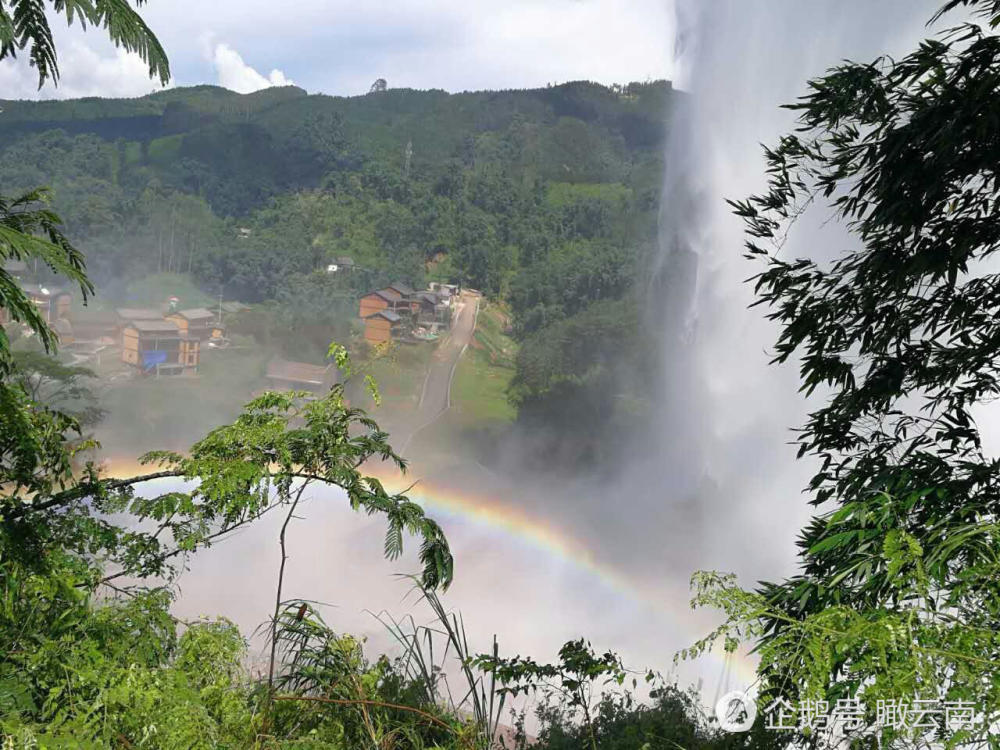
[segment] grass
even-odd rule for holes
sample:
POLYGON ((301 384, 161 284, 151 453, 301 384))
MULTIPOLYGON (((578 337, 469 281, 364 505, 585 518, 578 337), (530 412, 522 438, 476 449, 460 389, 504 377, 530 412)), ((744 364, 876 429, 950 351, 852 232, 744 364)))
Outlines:
POLYGON ((484 301, 481 307, 473 342, 459 362, 452 386, 452 403, 466 423, 479 423, 483 426, 490 423, 509 423, 516 417, 516 411, 508 402, 506 392, 515 372, 516 343, 504 333, 508 320, 505 310, 497 304, 484 301))
MULTIPOLYGON (((384 357, 360 365, 375 378, 383 401, 381 409, 396 411, 409 411, 417 408, 434 347, 433 343, 428 342, 417 344, 396 344, 384 357)), ((370 410, 376 408, 367 393, 359 406, 370 410)))
POLYGON ((515 371, 510 367, 492 362, 489 353, 484 349, 476 349, 470 347, 458 364, 452 386, 452 404, 467 422, 511 422, 516 415, 516 411, 508 402, 506 392, 515 371))
POLYGON ((263 372, 266 354, 255 347, 214 351, 203 350, 197 378, 126 378, 109 385, 102 393, 101 403, 109 412, 107 418, 98 428, 97 432, 107 455, 136 455, 154 448, 185 449, 212 429, 233 419, 255 391, 263 386, 263 372))

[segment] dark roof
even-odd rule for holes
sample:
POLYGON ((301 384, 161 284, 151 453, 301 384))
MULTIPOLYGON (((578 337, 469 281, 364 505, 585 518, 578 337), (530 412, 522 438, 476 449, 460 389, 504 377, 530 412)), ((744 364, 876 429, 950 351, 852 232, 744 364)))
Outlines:
POLYGON ((119 317, 128 321, 143 320, 158 320, 162 319, 164 314, 161 310, 154 308, 119 308, 114 311, 119 317))
POLYGON ((415 294, 414 297, 417 299, 421 299, 429 302, 434 305, 438 304, 440 298, 438 294, 434 292, 430 291, 423 291, 415 294))
POLYGON ((409 296, 413 294, 414 290, 409 286, 401 282, 395 282, 386 287, 396 291, 403 296, 409 296))
POLYGON ((281 380, 289 382, 313 385, 323 385, 331 382, 330 373, 333 365, 315 365, 307 363, 277 359, 269 361, 266 370, 266 377, 270 379, 281 380))
POLYGON ((352 257, 342 256, 335 258, 335 262, 337 265, 348 266, 354 266, 355 262, 352 257))
POLYGON ((190 309, 182 310, 169 314, 173 315, 179 315, 189 321, 210 319, 215 317, 215 313, 212 312, 205 308, 194 308, 190 309))
POLYGON ((144 333, 168 332, 180 335, 180 332, 175 323, 167 320, 134 320, 129 322, 128 327, 134 328, 138 331, 144 333))
POLYGON ((118 318, 116 311, 105 309, 99 309, 92 307, 84 307, 74 312, 74 319, 77 323, 100 324, 112 325, 117 322, 118 318))
POLYGON ((394 289, 390 288, 384 288, 386 289, 375 290, 363 295, 362 298, 375 295, 390 303, 394 303, 399 301, 402 299, 402 295, 394 289))
POLYGON ((382 310, 367 316, 366 316, 365 320, 377 317, 381 317, 393 323, 399 322, 401 319, 399 315, 392 311, 388 310, 382 310))

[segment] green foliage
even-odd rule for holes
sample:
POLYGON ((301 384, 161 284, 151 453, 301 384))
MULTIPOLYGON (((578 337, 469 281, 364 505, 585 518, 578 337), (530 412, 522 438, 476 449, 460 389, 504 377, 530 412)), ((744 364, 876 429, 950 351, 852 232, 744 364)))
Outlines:
POLYGON ((95 373, 86 367, 65 364, 57 359, 35 348, 15 348, 12 353, 13 367, 11 382, 24 390, 30 400, 73 418, 81 428, 92 427, 102 420, 105 413, 93 389, 95 373))
MULTIPOLYGON (((700 696, 690 691, 682 691, 675 686, 657 683, 646 702, 638 700, 630 691, 604 693, 593 711, 593 728, 597 746, 603 750, 696 750, 751 747, 760 749, 781 746, 779 733, 756 730, 748 734, 733 734, 720 731, 704 714, 700 705, 700 696)), ((586 726, 574 721, 570 707, 564 702, 546 700, 535 709, 540 726, 535 743, 529 746, 538 750, 578 750, 589 745, 590 739, 586 726)), ((515 743, 517 750, 523 747, 515 743)))
POLYGON ((635 299, 598 301, 579 314, 543 328, 527 336, 517 354, 517 370, 508 390, 508 398, 518 410, 518 419, 522 424, 540 430, 556 430, 553 449, 567 464, 607 466, 622 456, 615 452, 627 443, 622 438, 642 423, 642 405, 646 400, 655 366, 651 358, 655 348, 646 338, 635 299))
MULTIPOLYGON (((525 693, 541 692, 547 701, 555 697, 565 703, 571 711, 582 713, 587 743, 594 750, 598 749, 592 714, 593 692, 598 683, 622 685, 629 674, 617 655, 610 651, 598 656, 589 643, 580 639, 564 643, 559 652, 559 662, 555 664, 540 664, 530 657, 500 658, 496 652, 477 656, 472 662, 474 666, 491 674, 492 678, 502 686, 499 693, 514 696, 525 693)), ((656 677, 651 671, 645 675, 646 682, 652 682, 656 677)), ((633 687, 638 682, 633 679, 633 687)))
MULTIPOLYGON (((94 26, 104 28, 115 45, 140 56, 149 66, 150 77, 157 76, 164 85, 171 79, 166 55, 159 42, 141 18, 130 6, 126 0, 51 0, 52 11, 65 15, 67 23, 71 25, 76 19, 84 28, 88 23, 94 26)), ((56 83, 59 76, 56 50, 44 0, 10 0, 5 7, 0 7, 0 61, 7 57, 15 58, 18 51, 28 50, 31 65, 38 70, 40 88, 49 79, 56 83)), ((142 0, 137 0, 136 4, 141 6, 142 0)))
MULTIPOLYGON (((18 188, 51 181, 68 229, 87 252, 92 275, 116 307, 160 303, 163 292, 135 286, 143 277, 182 273, 206 294, 260 305, 240 316, 233 327, 290 358, 317 362, 331 336, 346 341, 360 294, 399 280, 418 288, 428 279, 462 284, 509 303, 514 333, 520 340, 582 314, 595 302, 622 299, 632 291, 645 256, 655 247, 666 115, 678 95, 664 82, 611 88, 580 82, 538 90, 454 94, 393 90, 362 97, 309 96, 297 88, 275 89, 244 96, 209 86, 171 90, 134 100, 2 103, 0 178, 18 188), (354 269, 323 276, 327 267, 346 255, 354 261, 354 269), (407 143, 413 151, 407 171, 407 143)), ((573 441, 573 425, 559 420, 560 398, 553 392, 546 429, 554 444, 573 441)), ((589 392, 602 414, 617 409, 619 395, 596 387, 589 392)), ((586 328, 595 317, 582 317, 576 325, 585 336, 601 334, 586 328)))
MULTIPOLYGON (((756 640, 765 701, 777 695, 830 700, 859 696, 871 707, 879 699, 964 700, 974 705, 984 720, 978 728, 938 732, 933 740, 949 746, 973 742, 995 747, 1000 655, 1000 537, 997 532, 1000 462, 985 452, 973 414, 977 405, 995 399, 1000 383, 997 361, 998 277, 990 266, 1000 241, 995 153, 1000 85, 1000 38, 976 23, 963 23, 898 60, 883 57, 869 64, 844 63, 810 85, 810 93, 792 108, 800 113, 800 129, 767 151, 769 191, 732 204, 748 226, 748 255, 765 267, 754 279, 759 301, 781 326, 775 361, 799 360, 803 391, 830 393, 799 433, 799 455, 816 457, 818 469, 810 484, 811 502, 825 510, 803 530, 799 542, 803 573, 750 594, 738 591, 733 580, 711 576, 697 580, 696 603, 722 607, 730 617, 718 634, 731 648, 738 639, 756 640), (859 240, 859 246, 828 262, 779 255, 785 234, 812 202, 825 202, 859 240)), ((994 2, 951 2, 941 12, 966 4, 995 29, 1000 11, 994 2)), ((920 730, 875 729, 882 742, 913 741, 920 730)))

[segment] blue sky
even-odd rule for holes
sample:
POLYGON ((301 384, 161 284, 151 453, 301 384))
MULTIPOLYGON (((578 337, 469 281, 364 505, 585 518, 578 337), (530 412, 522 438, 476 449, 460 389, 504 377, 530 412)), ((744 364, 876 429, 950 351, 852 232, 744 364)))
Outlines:
MULTIPOLYGON (((142 13, 166 47, 172 63, 173 85, 211 83, 246 92, 275 83, 293 82, 311 92, 341 95, 363 94, 377 77, 385 78, 392 87, 441 88, 451 91, 542 86, 567 80, 588 79, 607 83, 670 77, 673 31, 671 0, 325 0, 149 0, 142 13)), ((59 87, 36 91, 35 75, 23 60, 0 62, 0 98, 17 98, 142 95, 154 89, 140 60, 113 49, 97 31, 67 30, 62 19, 54 20, 63 76, 59 87)))

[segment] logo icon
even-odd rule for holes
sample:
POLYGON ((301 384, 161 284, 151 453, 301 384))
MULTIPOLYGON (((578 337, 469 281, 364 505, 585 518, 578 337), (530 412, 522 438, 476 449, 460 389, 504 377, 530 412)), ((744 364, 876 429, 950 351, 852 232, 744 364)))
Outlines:
POLYGON ((752 697, 741 691, 736 690, 723 695, 716 704, 715 713, 721 729, 728 732, 738 733, 750 731, 757 715, 756 703, 752 697))

